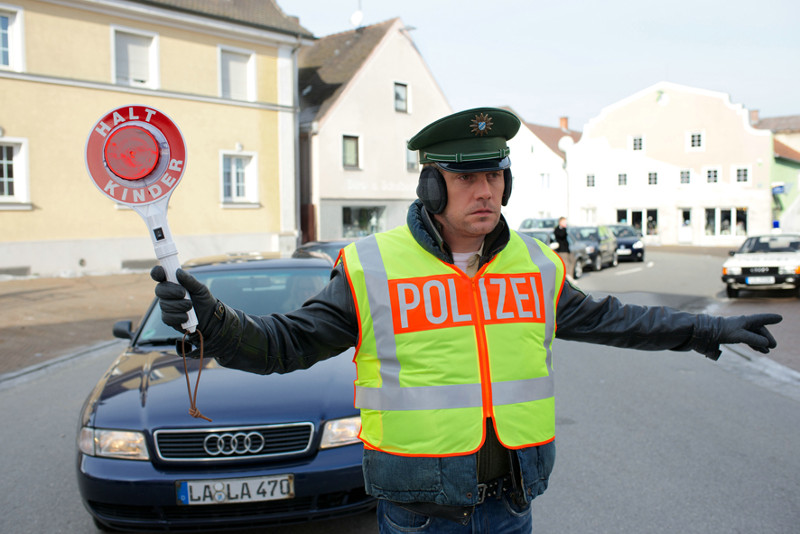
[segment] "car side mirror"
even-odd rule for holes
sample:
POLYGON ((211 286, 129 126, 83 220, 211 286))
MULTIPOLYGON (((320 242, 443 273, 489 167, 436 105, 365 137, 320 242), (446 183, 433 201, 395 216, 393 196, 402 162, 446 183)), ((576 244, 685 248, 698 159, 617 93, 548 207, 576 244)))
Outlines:
POLYGON ((736 253, 736 251, 734 250, 732 250, 728 252, 729 257, 730 256, 734 256, 736 253))
POLYGON ((113 325, 112 332, 114 337, 122 339, 132 339, 133 335, 132 326, 132 321, 128 320, 121 320, 123 321, 118 321, 113 325))

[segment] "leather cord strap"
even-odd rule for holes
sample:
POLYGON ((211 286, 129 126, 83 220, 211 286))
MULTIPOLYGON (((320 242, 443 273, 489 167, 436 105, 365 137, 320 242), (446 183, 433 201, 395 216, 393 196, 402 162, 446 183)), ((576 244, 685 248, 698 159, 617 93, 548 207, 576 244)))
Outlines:
POLYGON ((202 414, 196 406, 196 400, 200 378, 203 367, 204 350, 203 345, 203 336, 199 329, 196 331, 200 339, 200 352, 198 373, 195 385, 194 394, 192 394, 192 390, 189 378, 187 359, 185 350, 186 340, 188 332, 184 334, 181 350, 183 359, 186 380, 190 403, 189 414, 195 418, 200 418, 212 423, 212 420, 202 414))

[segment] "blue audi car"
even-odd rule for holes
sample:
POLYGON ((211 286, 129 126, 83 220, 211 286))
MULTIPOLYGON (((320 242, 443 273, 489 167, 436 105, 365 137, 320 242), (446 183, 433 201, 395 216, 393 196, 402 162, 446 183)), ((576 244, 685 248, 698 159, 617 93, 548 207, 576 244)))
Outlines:
MULTIPOLYGON (((353 405, 354 355, 347 352, 306 369, 283 375, 264 376, 223 368, 210 358, 204 358, 201 371, 199 361, 188 359, 187 371, 174 346, 180 335, 162 322, 159 307, 154 300, 135 331, 130 320, 115 324, 114 335, 131 341, 126 349, 112 364, 88 396, 81 411, 78 433, 77 476, 82 500, 100 530, 222 530, 260 525, 270 526, 331 518, 374 509, 375 501, 364 492, 361 462, 363 449, 358 437, 360 417, 353 405), (189 385, 193 390, 200 376, 196 406, 211 422, 189 416, 189 385)), ((263 259, 253 255, 196 260, 185 267, 229 306, 260 315, 292 311, 321 289, 330 277, 331 263, 323 259, 263 259)))

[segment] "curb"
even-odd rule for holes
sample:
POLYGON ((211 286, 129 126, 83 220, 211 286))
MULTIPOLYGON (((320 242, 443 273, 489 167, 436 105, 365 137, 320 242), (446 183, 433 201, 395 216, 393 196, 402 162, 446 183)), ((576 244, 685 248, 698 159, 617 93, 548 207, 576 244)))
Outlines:
POLYGON ((755 383, 766 387, 778 393, 800 401, 800 372, 794 370, 756 352, 739 346, 722 345, 725 351, 737 356, 737 359, 726 359, 720 358, 717 363, 730 370, 745 368, 748 372, 739 375, 755 383))

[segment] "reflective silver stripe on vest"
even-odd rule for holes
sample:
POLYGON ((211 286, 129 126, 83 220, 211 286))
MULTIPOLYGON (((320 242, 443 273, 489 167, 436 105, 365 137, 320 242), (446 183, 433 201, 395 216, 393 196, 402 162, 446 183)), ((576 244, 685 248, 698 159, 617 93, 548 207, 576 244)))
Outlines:
MULTIPOLYGON (((400 364, 397 358, 397 349, 393 329, 393 325, 388 284, 388 277, 377 242, 374 234, 356 242, 356 249, 363 269, 373 327, 380 366, 380 372, 383 388, 399 388, 399 380, 400 364)), ((358 403, 358 388, 356 394, 356 406, 367 407, 358 403)))
MULTIPOLYGON (((399 383, 400 368, 393 328, 388 285, 389 278, 374 234, 355 243, 364 274, 380 368, 382 387, 378 388, 355 386, 355 406, 359 408, 388 411, 470 408, 482 406, 482 393, 480 384, 409 387, 401 387, 399 383)), ((554 307, 556 267, 533 240, 523 236, 531 258, 540 269, 545 299, 545 334, 544 345, 549 376, 505 382, 492 383, 493 405, 505 405, 540 400, 552 397, 554 393, 551 346, 554 329, 554 307)))
POLYGON ((391 387, 373 388, 357 386, 355 404, 359 408, 388 411, 445 409, 464 408, 480 408, 482 404, 482 392, 480 384, 464 384, 462 385, 426 386, 412 387, 391 387))
POLYGON ((522 238, 528 249, 530 256, 535 264, 539 267, 542 280, 545 304, 545 328, 544 347, 546 351, 546 363, 549 375, 551 379, 553 375, 552 356, 551 346, 554 334, 555 320, 555 312, 554 307, 557 276, 557 268, 553 261, 547 257, 540 247, 533 238, 522 234, 517 234, 522 238))

